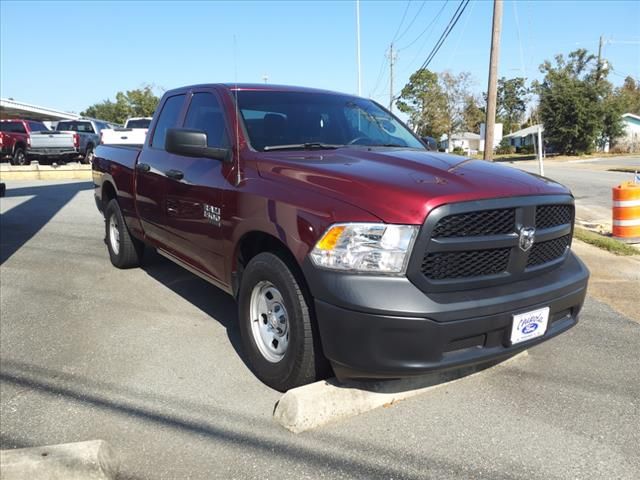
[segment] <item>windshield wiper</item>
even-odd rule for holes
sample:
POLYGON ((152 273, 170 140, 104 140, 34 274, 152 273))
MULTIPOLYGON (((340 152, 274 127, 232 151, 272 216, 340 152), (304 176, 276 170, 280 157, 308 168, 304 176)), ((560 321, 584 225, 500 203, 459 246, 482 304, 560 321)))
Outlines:
POLYGON ((328 144, 317 142, 309 142, 307 143, 296 144, 276 145, 266 146, 262 149, 265 151, 284 150, 297 150, 326 149, 335 149, 345 146, 343 145, 332 144, 328 144))

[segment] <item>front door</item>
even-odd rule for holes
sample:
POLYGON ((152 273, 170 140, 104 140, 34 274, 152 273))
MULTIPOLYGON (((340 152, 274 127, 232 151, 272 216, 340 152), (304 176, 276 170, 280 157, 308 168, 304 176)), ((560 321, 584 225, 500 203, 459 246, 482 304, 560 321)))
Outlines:
MULTIPOLYGON (((225 276, 222 249, 221 216, 223 212, 223 191, 230 186, 226 178, 230 169, 229 165, 214 159, 173 155, 165 168, 172 173, 166 177, 166 226, 170 247, 186 257, 185 259, 195 267, 224 282, 225 276)), ((224 113, 218 97, 214 90, 197 90, 192 93, 183 124, 184 128, 204 131, 207 135, 207 142, 209 147, 229 148, 229 137, 224 113)))
POLYGON ((165 152, 166 129, 178 126, 181 119, 186 93, 167 98, 161 107, 159 116, 150 138, 142 152, 136 165, 136 203, 138 212, 145 235, 160 246, 166 246, 168 239, 166 228, 166 172, 175 161, 175 155, 165 152))

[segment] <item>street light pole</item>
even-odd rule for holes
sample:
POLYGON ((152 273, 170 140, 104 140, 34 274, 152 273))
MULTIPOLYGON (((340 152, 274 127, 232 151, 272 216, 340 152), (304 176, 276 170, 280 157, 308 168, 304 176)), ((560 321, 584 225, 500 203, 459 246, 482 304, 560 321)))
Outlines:
POLYGON ((484 152, 483 160, 493 160, 493 150, 497 95, 497 76, 501 30, 503 6, 503 0, 494 0, 492 33, 490 59, 489 77, 488 82, 487 99, 486 120, 484 152))

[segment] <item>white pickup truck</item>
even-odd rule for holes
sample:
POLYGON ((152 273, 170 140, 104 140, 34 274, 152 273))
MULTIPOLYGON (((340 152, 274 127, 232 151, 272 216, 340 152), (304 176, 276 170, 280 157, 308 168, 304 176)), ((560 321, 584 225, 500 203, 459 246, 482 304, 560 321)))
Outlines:
POLYGON ((136 117, 127 119, 123 128, 106 129, 101 131, 100 138, 100 144, 111 145, 143 145, 145 142, 147 132, 151 121, 151 117, 136 117))

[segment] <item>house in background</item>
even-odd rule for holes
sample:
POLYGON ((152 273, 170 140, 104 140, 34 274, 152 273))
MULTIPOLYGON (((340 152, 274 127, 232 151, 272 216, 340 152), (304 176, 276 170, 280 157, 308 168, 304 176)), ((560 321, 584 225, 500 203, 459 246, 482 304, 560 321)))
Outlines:
POLYGON ((622 136, 615 139, 614 148, 629 152, 635 152, 640 151, 640 116, 632 113, 626 113, 622 115, 625 132, 622 136))
POLYGON ((538 129, 539 130, 544 133, 544 128, 542 124, 537 124, 504 136, 503 138, 509 139, 509 144, 517 148, 530 145, 536 146, 537 142, 538 129))
POLYGON ((461 132, 463 133, 452 134, 450 149, 449 146, 449 142, 445 134, 443 136, 440 143, 440 148, 442 148, 449 152, 453 151, 456 148, 460 148, 468 155, 477 154, 480 149, 480 143, 481 139, 480 135, 470 132, 461 132))

